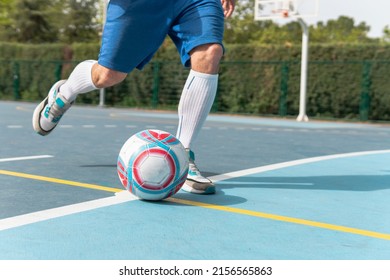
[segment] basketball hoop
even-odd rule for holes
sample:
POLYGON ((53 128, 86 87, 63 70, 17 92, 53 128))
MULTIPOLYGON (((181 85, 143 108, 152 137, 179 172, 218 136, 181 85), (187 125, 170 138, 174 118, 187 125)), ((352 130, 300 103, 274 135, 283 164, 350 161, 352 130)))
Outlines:
POLYGON ((279 16, 279 17, 284 18, 288 18, 290 15, 290 11, 286 9, 276 9, 272 10, 272 13, 279 16))
POLYGON ((319 0, 255 0, 255 14, 254 16, 255 20, 274 20, 286 18, 295 19, 311 17, 317 16, 319 7, 319 0))
POLYGON ((289 16, 289 12, 291 12, 287 9, 274 9, 273 11, 272 9, 272 13, 276 15, 278 15, 283 18, 288 18, 289 16))
POLYGON ((294 7, 295 3, 292 3, 295 1, 288 0, 284 0, 275 5, 279 5, 279 7, 280 7, 278 11, 275 11, 283 18, 288 18, 289 16, 290 11, 293 12, 294 7))

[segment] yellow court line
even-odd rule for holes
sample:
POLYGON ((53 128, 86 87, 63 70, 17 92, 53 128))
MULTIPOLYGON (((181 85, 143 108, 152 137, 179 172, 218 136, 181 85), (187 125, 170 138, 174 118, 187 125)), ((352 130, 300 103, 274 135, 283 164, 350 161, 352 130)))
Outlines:
MULTIPOLYGON (((245 215, 278 221, 291 223, 314 227, 358 235, 381 239, 390 240, 390 234, 376 232, 349 227, 336 225, 325 223, 302 219, 266 213, 230 207, 193 201, 171 197, 165 200, 175 203, 200 207, 216 210, 245 215)), ((31 179, 55 183, 80 187, 105 191, 112 192, 116 192, 123 191, 123 189, 114 188, 72 181, 53 178, 17 172, 2 170, 0 170, 0 174, 11 176, 31 179)))
POLYGON ((266 213, 248 210, 217 205, 187 200, 180 199, 171 197, 171 198, 166 199, 172 202, 182 204, 196 206, 216 210, 239 214, 257 217, 267 219, 309 226, 347 233, 388 240, 390 240, 390 234, 381 233, 377 232, 342 226, 325 223, 302 219, 284 216, 266 213))
POLYGON ((55 183, 73 186, 86 188, 117 193, 115 192, 123 191, 123 189, 114 188, 97 185, 78 182, 60 179, 48 177, 29 174, 23 173, 4 170, 0 170, 0 174, 5 175, 24 178, 55 183))

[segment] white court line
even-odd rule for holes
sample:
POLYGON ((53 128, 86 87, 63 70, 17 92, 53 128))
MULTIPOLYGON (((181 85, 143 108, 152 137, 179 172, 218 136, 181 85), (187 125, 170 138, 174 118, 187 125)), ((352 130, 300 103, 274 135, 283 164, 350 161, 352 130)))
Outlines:
POLYGON ((62 128, 73 128, 73 125, 58 125, 62 128))
POLYGON ((23 128, 23 126, 21 125, 7 125, 7 128, 15 129, 16 128, 23 128))
POLYGON ((0 159, 0 162, 19 161, 26 160, 40 159, 47 158, 55 157, 51 155, 39 155, 37 156, 30 156, 20 157, 6 158, 0 159))
POLYGON ((209 179, 215 182, 221 181, 234 178, 265 172, 278 169, 299 165, 321 161, 333 159, 352 157, 379 154, 390 153, 390 150, 378 150, 376 151, 368 151, 347 153, 315 157, 285 162, 264 166, 232 172, 209 177, 209 179))
MULTIPOLYGON (((127 191, 121 191, 123 192, 116 193, 114 197, 110 197, 56 208, 41 211, 13 217, 7 218, 0 220, 0 231, 38 222, 73 214, 121 203, 138 199, 127 191)), ((210 177, 211 180, 215 182, 248 175, 299 165, 309 163, 332 159, 352 157, 368 155, 390 153, 390 150, 380 150, 376 151, 371 151, 359 152, 322 156, 297 160, 275 164, 228 173, 210 177)))
POLYGON ((116 193, 115 196, 99 199, 81 203, 45 210, 13 217, 7 218, 0 220, 0 231, 22 226, 43 221, 51 219, 87 211, 99 208, 113 205, 118 204, 129 201, 138 199, 127 191, 121 191, 123 192, 116 193))

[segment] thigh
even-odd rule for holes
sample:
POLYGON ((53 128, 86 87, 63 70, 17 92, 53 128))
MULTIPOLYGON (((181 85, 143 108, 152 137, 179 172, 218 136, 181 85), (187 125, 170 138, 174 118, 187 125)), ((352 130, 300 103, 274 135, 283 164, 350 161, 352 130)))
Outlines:
POLYGON ((147 0, 110 0, 107 11, 107 18, 102 38, 102 43, 98 60, 100 65, 121 72, 128 73, 135 68, 141 68, 146 65, 162 43, 166 36, 169 28, 169 22, 167 19, 172 17, 172 0, 147 0))
POLYGON ((221 0, 188 0, 186 1, 177 1, 175 5, 175 12, 178 16, 174 21, 169 32, 170 36, 174 42, 180 54, 182 62, 185 66, 190 66, 190 52, 196 47, 202 45, 215 43, 222 45, 224 29, 224 17, 221 0))

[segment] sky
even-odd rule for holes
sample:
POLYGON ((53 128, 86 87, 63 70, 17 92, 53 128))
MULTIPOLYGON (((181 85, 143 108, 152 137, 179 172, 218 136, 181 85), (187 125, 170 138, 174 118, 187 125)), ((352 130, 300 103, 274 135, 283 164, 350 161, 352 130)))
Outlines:
MULTIPOLYGON (((322 21, 325 22, 330 19, 336 19, 342 15, 354 18, 356 24, 360 23, 364 21, 367 25, 371 27, 368 37, 382 37, 384 28, 387 24, 390 29, 390 0, 319 0, 319 13, 317 17, 304 19, 309 24, 314 24, 318 21, 322 21)), ((304 0, 308 2, 312 0, 304 0)))

